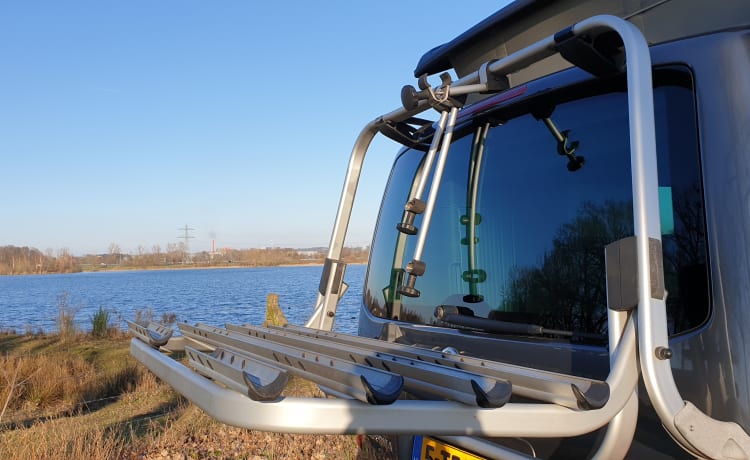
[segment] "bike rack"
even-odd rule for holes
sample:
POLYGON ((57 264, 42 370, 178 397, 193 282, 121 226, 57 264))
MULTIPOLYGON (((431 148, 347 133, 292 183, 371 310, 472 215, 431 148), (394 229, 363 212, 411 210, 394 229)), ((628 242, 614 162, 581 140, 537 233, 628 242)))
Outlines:
MULTIPOLYGON (((514 369, 520 378, 526 378, 526 386, 516 385, 525 395, 556 400, 573 408, 554 403, 506 403, 500 407, 481 407, 478 401, 453 401, 436 394, 441 399, 398 399, 386 404, 364 402, 335 388, 336 399, 278 397, 271 402, 248 398, 244 377, 241 384, 228 373, 214 365, 212 377, 223 373, 228 375, 215 379, 227 387, 221 386, 184 366, 138 338, 131 340, 131 354, 157 375, 217 420, 236 426, 269 431, 296 433, 350 434, 359 433, 406 434, 419 430, 437 435, 536 436, 571 436, 592 431, 607 424, 624 406, 634 391, 637 380, 637 369, 635 365, 635 328, 631 317, 623 335, 623 341, 614 350, 616 364, 606 382, 598 382, 523 368, 514 369), (572 379, 580 386, 589 385, 587 392, 591 401, 599 396, 594 389, 610 388, 612 392, 600 408, 588 408, 572 401, 580 401, 581 396, 570 390, 554 393, 572 379), (539 383, 529 384, 537 378, 539 383), (227 385, 227 379, 235 382, 227 385)), ((228 361, 227 349, 235 355, 235 361, 246 354, 236 351, 256 339, 249 334, 196 326, 195 334, 186 335, 188 341, 198 340, 203 346, 221 342, 224 348, 215 348, 213 358, 228 361)), ((404 384, 421 372, 429 379, 436 378, 439 384, 446 382, 461 383, 452 376, 442 375, 450 367, 435 363, 430 372, 415 366, 404 378, 404 384)), ((468 370, 454 368, 469 380, 478 379, 497 382, 495 391, 503 398, 509 384, 491 375, 478 375, 468 370)), ((357 380, 364 369, 379 370, 375 361, 372 366, 362 366, 348 373, 349 377, 336 377, 337 382, 349 383, 357 380)), ((290 332, 287 337, 315 344, 319 349, 326 340, 315 337, 302 338, 312 331, 290 332)), ((280 338, 268 339, 270 329, 256 328, 239 329, 264 333, 269 347, 279 347, 280 338)), ((393 356, 367 350, 364 355, 371 360, 381 359, 390 366, 393 356)), ((324 367, 335 357, 327 354, 310 352, 324 367)), ((328 348, 353 351, 353 347, 347 344, 337 346, 326 343, 328 348)), ((285 361, 285 356, 277 354, 276 364, 285 361)), ((503 366, 495 363, 496 370, 487 373, 500 372, 503 366)), ((195 353, 190 347, 185 347, 188 354, 195 353)), ((188 331, 189 326, 181 326, 181 330, 188 331)), ((354 335, 347 340, 358 340, 354 335)), ((202 362, 200 366, 212 368, 202 362)))

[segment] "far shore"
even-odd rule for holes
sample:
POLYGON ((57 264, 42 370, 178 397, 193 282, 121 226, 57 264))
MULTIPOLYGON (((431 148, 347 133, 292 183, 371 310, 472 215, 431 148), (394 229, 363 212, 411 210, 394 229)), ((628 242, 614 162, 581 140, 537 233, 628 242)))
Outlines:
MULTIPOLYGON (((236 263, 228 264, 182 264, 151 266, 122 266, 118 265, 96 266, 80 266, 80 270, 67 272, 22 273, 0 273, 0 276, 50 275, 78 273, 126 272, 135 271, 156 271, 179 270, 202 270, 225 269, 256 268, 293 267, 302 267, 323 266, 324 262, 313 261, 311 262, 263 265, 241 264, 236 263)), ((347 265, 366 265, 367 261, 360 261, 346 262, 347 265)))
POLYGON ((216 269, 262 268, 281 267, 306 266, 322 266, 323 262, 310 262, 312 263, 290 264, 268 265, 232 264, 213 265, 199 264, 181 264, 161 266, 146 266, 142 267, 134 266, 116 266, 98 267, 94 268, 90 267, 82 267, 82 272, 96 272, 119 271, 140 271, 163 270, 198 269, 203 269, 207 270, 216 269))
MULTIPOLYGON (((305 266, 319 266, 324 264, 328 253, 326 248, 297 249, 289 248, 260 248, 225 250, 209 253, 203 252, 191 253, 170 247, 168 252, 162 252, 157 249, 152 253, 140 251, 136 254, 123 254, 115 244, 108 254, 90 254, 83 256, 74 256, 64 250, 56 256, 49 249, 46 254, 34 248, 10 246, 0 246, 0 275, 53 274, 116 271, 200 269, 305 266)), ((345 247, 338 257, 354 264, 364 264, 369 256, 369 247, 361 247, 357 248, 345 247)))
MULTIPOLYGON (((208 270, 215 269, 228 269, 251 268, 298 267, 323 266, 324 262, 309 262, 307 263, 281 264, 275 265, 253 265, 233 264, 219 265, 187 264, 164 266, 157 266, 139 267, 129 266, 125 267, 119 266, 113 266, 102 268, 89 269, 85 267, 80 271, 89 273, 98 272, 138 271, 194 269, 208 270)), ((365 261, 358 261, 356 262, 347 262, 347 265, 366 265, 365 261)))

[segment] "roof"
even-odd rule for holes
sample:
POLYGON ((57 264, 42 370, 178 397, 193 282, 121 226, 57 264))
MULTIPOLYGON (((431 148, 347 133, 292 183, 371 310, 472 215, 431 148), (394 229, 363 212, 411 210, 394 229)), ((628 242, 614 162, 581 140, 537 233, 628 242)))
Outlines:
MULTIPOLYGON (((476 70, 482 63, 492 59, 499 59, 584 19, 601 14, 609 14, 628 19, 643 32, 651 45, 690 36, 699 35, 725 29, 750 26, 750 10, 747 0, 723 0, 717 3, 699 0, 517 0, 480 22, 450 41, 426 52, 419 61, 414 72, 416 78, 426 73, 430 75, 452 69, 461 77, 476 70)), ((556 57, 522 76, 519 80, 529 80, 569 66, 563 59, 556 57)))

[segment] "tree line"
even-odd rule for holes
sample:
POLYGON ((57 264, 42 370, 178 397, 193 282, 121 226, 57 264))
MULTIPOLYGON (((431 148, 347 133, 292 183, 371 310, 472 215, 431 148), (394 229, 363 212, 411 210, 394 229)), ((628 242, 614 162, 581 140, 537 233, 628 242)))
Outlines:
POLYGON ((51 248, 43 252, 35 248, 10 246, 0 247, 0 274, 32 274, 55 273, 68 273, 81 271, 80 266, 75 257, 71 255, 67 249, 58 250, 56 254, 51 248))
MULTIPOLYGON (((290 248, 278 248, 224 249, 214 252, 205 251, 194 253, 187 252, 184 243, 168 244, 164 250, 158 244, 148 250, 140 246, 135 253, 124 253, 117 244, 112 243, 107 253, 72 256, 67 248, 56 251, 49 249, 43 252, 35 248, 10 246, 0 246, 0 275, 27 274, 68 273, 86 271, 163 268, 240 266, 267 266, 290 265, 311 263, 315 264, 324 262, 327 252, 327 248, 317 248, 306 250, 290 248)), ((343 259, 349 263, 363 263, 367 261, 369 248, 344 248, 343 259)))

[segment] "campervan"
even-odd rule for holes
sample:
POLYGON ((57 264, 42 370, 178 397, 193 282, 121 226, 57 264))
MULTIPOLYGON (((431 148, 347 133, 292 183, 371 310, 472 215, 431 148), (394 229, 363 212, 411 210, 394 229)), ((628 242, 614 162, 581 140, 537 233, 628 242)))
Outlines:
POLYGON ((161 324, 133 324, 132 355, 217 420, 233 425, 277 432, 386 434, 398 436, 400 458, 429 459, 532 458, 750 458, 750 195, 750 3, 746 0, 517 0, 450 41, 424 53, 391 112, 374 118, 359 134, 351 154, 315 305, 305 326, 280 327, 180 325, 181 343, 161 324), (383 194, 362 293, 357 336, 332 332, 339 300, 346 289, 343 246, 365 154, 376 134, 401 143, 383 194), (287 398, 280 395, 290 375, 314 380, 330 398, 287 398), (184 345, 188 367, 168 356, 178 342, 184 345))

